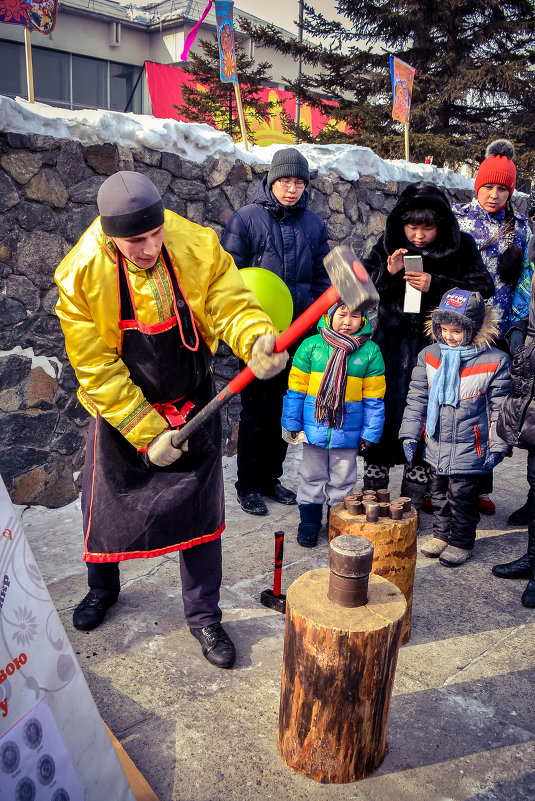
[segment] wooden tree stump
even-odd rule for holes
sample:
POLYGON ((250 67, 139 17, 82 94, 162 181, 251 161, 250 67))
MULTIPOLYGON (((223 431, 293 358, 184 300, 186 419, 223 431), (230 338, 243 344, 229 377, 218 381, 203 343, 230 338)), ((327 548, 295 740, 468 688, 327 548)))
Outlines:
POLYGON ((387 722, 406 602, 400 590, 390 582, 373 574, 369 577, 367 605, 354 608, 342 607, 327 600, 330 569, 318 569, 306 573, 293 582, 287 592, 285 634, 278 739, 278 748, 282 757, 291 768, 319 782, 342 783, 364 778, 379 766, 385 756, 387 722))
POLYGON ((417 515, 413 507, 410 512, 404 512, 402 520, 393 520, 388 517, 380 517, 378 523, 368 523, 364 514, 352 515, 345 508, 341 502, 330 509, 329 541, 340 534, 355 534, 367 538, 374 546, 372 573, 386 578, 397 586, 404 594, 407 604, 401 639, 401 644, 406 643, 410 637, 413 590, 417 551, 417 515))

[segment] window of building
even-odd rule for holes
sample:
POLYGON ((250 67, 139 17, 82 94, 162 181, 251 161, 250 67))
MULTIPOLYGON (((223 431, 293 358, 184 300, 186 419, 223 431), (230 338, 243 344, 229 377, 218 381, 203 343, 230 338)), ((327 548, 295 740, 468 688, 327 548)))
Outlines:
MULTIPOLYGON (((69 55, 65 53, 32 46, 32 53, 34 88, 35 99, 50 104, 70 107, 69 55)), ((26 75, 26 68, 24 64, 24 75, 26 75)))
POLYGON ((126 111, 137 113, 142 113, 141 81, 138 81, 142 67, 109 62, 110 74, 110 102, 109 109, 119 111, 126 111))
POLYGON ((74 108, 94 107, 99 108, 109 108, 108 99, 108 62, 87 57, 72 55, 72 95, 74 108))
MULTIPOLYGON (((60 51, 32 46, 33 75, 35 100, 52 105, 74 109, 85 108, 97 108, 124 111, 129 100, 128 112, 142 113, 142 81, 137 82, 142 67, 71 54, 60 51)), ((24 47, 22 43, 0 40, 0 94, 10 97, 28 97, 24 47)))

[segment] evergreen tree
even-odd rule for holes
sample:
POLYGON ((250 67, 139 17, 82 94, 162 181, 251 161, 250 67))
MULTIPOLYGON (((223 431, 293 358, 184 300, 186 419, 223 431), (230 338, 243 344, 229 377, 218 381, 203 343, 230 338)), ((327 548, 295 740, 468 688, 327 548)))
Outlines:
POLYGON ((392 102, 389 58, 390 52, 417 69, 413 89, 410 123, 411 157, 421 162, 429 153, 439 165, 482 159, 487 141, 500 137, 511 138, 517 146, 517 167, 535 171, 535 105, 533 101, 533 72, 529 68, 535 66, 535 1, 528 0, 338 0, 335 10, 347 20, 331 21, 305 3, 303 31, 316 41, 283 40, 274 26, 260 27, 241 20, 242 27, 257 41, 296 58, 300 55, 304 65, 314 68, 297 81, 288 81, 291 90, 312 105, 325 111, 323 97, 339 103, 338 109, 329 108, 329 115, 346 121, 351 133, 342 134, 334 128, 321 132, 318 142, 343 141, 372 147, 380 155, 391 158, 403 156, 403 129, 391 119, 392 102))
MULTIPOLYGON (((203 54, 191 52, 185 70, 191 77, 191 83, 182 85, 182 104, 172 104, 179 115, 192 122, 208 123, 219 130, 225 131, 236 141, 241 140, 241 131, 233 83, 225 84, 220 81, 220 69, 219 50, 217 36, 212 39, 199 41, 203 54)), ((270 103, 262 100, 261 93, 264 88, 263 84, 268 82, 272 79, 266 72, 272 65, 267 62, 256 63, 245 55, 243 44, 236 38, 235 43, 236 63, 242 102, 246 116, 246 127, 249 141, 256 141, 247 119, 248 114, 259 120, 269 121, 270 103)))

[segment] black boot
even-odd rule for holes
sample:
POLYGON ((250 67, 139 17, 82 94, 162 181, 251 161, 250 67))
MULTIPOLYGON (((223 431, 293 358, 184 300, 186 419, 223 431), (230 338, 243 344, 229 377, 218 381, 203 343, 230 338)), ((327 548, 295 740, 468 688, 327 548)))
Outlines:
MULTIPOLYGON (((518 578, 530 578, 532 575, 532 571, 535 567, 535 534, 528 529, 528 544, 527 553, 523 556, 509 563, 499 564, 492 567, 492 574, 500 578, 507 578, 511 579, 518 578)), ((533 591, 535 594, 535 587, 533 591)))
POLYGON ((535 566, 533 566, 531 574, 530 579, 522 596, 521 602, 524 607, 531 608, 535 608, 535 566))
POLYGON ((304 547, 314 547, 317 543, 317 539, 322 523, 322 516, 323 504, 299 504, 299 509, 301 522, 298 527, 297 540, 298 544, 304 547))
POLYGON ((417 510, 421 509, 423 501, 423 497, 427 490, 427 485, 407 480, 404 477, 401 483, 400 494, 403 497, 410 497, 412 501, 412 506, 417 510))

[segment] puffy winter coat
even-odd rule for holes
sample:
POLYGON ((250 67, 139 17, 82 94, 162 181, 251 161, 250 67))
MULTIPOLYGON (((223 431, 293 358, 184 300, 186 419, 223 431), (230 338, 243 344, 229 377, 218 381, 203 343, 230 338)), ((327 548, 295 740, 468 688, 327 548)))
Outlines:
POLYGON ((531 237, 529 222, 525 216, 514 211, 515 235, 514 241, 521 249, 524 255, 522 270, 516 286, 506 284, 500 279, 498 271, 498 259, 508 246, 505 235, 505 211, 490 213, 482 208, 476 196, 469 204, 455 204, 453 209, 462 231, 472 235, 482 255, 484 262, 492 277, 495 285, 495 294, 489 300, 489 305, 494 307, 499 315, 499 335, 504 337, 511 324, 527 315, 529 302, 529 289, 533 268, 528 258, 528 244, 531 237))
POLYGON ((308 209, 309 196, 306 190, 294 206, 284 206, 278 202, 268 187, 266 175, 257 190, 252 203, 238 210, 230 217, 221 240, 222 247, 232 255, 238 267, 258 266, 272 271, 282 279, 290 290, 294 305, 294 319, 298 316, 329 287, 330 283, 322 261, 329 250, 326 225, 318 215, 308 209))
MULTIPOLYGON (((132 445, 140 449, 168 427, 166 421, 151 405, 131 379, 128 369, 121 358, 122 334, 119 324, 118 282, 113 243, 104 236, 98 217, 56 269, 55 278, 60 292, 56 310, 63 329, 68 356, 74 367, 80 386, 78 397, 86 409, 95 416, 97 412, 122 432, 132 445)), ((223 339, 241 359, 248 360, 254 340, 263 333, 277 333, 267 315, 261 310, 255 297, 245 286, 232 259, 221 247, 214 230, 191 223, 170 210, 165 210, 165 243, 177 277, 198 329, 206 344, 215 352, 219 338, 223 339)), ((159 260, 153 268, 146 270, 128 263, 133 302, 140 322, 149 325, 161 324, 163 331, 174 315, 172 296, 165 271, 159 260)))
POLYGON ((455 287, 480 292, 485 299, 491 296, 494 290, 492 279, 471 236, 460 232, 459 227, 446 196, 438 187, 424 183, 407 186, 387 220, 386 228, 364 263, 380 296, 374 340, 379 346, 385 361, 386 390, 385 401, 385 424, 380 444, 369 457, 371 463, 389 465, 405 462, 398 435, 413 368, 416 364, 419 352, 429 341, 424 332, 426 319, 430 311, 438 306, 444 293, 455 287), (403 270, 392 276, 387 269, 387 257, 400 248, 406 248, 410 254, 423 256, 423 270, 431 275, 430 291, 422 293, 420 314, 403 313, 406 283, 403 270), (405 237, 402 215, 413 208, 431 208, 441 217, 437 238, 428 249, 416 249, 405 237))
MULTIPOLYGON (((289 377, 289 388, 283 402, 282 427, 289 431, 304 430, 310 444, 326 448, 357 448, 360 437, 374 443, 379 441, 384 423, 384 404, 383 399, 385 391, 384 364, 379 348, 370 339, 347 357, 348 375, 345 396, 345 416, 342 428, 333 428, 324 423, 318 423, 315 419, 315 406, 317 394, 329 359, 334 349, 318 334, 306 339, 300 346, 294 358, 289 377)), ((365 317, 364 323, 358 334, 371 334, 371 327, 365 317)), ((318 329, 329 323, 325 315, 318 324, 318 329)))
POLYGON ((532 279, 527 335, 525 342, 515 353, 512 366, 510 391, 503 404, 498 418, 497 427, 498 434, 511 446, 529 449, 535 448, 535 292, 535 283, 532 279))
MULTIPOLYGON (((507 452, 509 448, 496 432, 496 423, 501 406, 509 388, 511 361, 507 354, 488 344, 488 339, 492 316, 491 310, 487 309, 485 322, 473 344, 482 348, 476 355, 461 363, 460 374, 459 406, 441 405, 436 428, 432 436, 425 432, 424 459, 442 475, 485 474, 484 463, 490 452, 507 452)), ((435 375, 442 361, 440 345, 434 344, 423 349, 419 355, 417 364, 413 372, 399 436, 405 438, 419 440, 425 429, 429 392, 435 375)))

